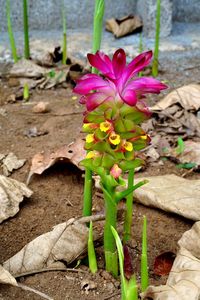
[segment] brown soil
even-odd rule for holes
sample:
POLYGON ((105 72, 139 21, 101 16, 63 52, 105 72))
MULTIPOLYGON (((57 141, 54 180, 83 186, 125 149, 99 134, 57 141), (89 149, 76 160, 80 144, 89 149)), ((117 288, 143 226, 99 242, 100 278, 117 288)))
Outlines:
MULTIPOLYGON (((14 152, 20 158, 26 158, 27 162, 24 167, 14 172, 11 177, 20 181, 25 182, 29 171, 31 159, 33 155, 44 150, 53 149, 73 141, 80 131, 82 120, 82 108, 72 97, 71 89, 59 89, 39 92, 34 91, 29 102, 4 103, 5 95, 12 92, 5 81, 2 85, 0 98, 1 108, 6 110, 6 116, 0 115, 0 153, 14 152), (42 100, 50 102, 51 112, 43 114, 36 114, 32 112, 33 105, 42 100), (35 125, 40 132, 49 131, 45 135, 29 138, 24 133, 35 125)), ((26 244, 39 235, 51 230, 53 226, 73 217, 81 216, 82 210, 83 183, 82 172, 70 164, 58 164, 39 176, 34 176, 29 186, 34 192, 32 197, 23 201, 20 211, 16 216, 5 221, 0 226, 0 264, 16 253, 26 244)), ((91 275, 87 267, 81 266, 82 272, 66 272, 56 271, 36 274, 18 279, 23 283, 45 293, 56 300, 73 299, 102 299, 120 299, 119 282, 101 270, 95 275, 91 275), (94 290, 88 292, 81 290, 81 283, 83 279, 89 279, 95 282, 98 287, 94 290)), ((133 240, 131 250, 135 271, 139 272, 139 264, 141 249, 141 236, 142 216, 146 214, 148 221, 148 248, 150 275, 150 283, 157 285, 165 283, 167 277, 161 277, 153 275, 153 266, 155 257, 165 251, 177 251, 177 242, 183 233, 191 227, 192 222, 173 214, 169 214, 159 210, 146 207, 139 204, 134 204, 133 227, 133 240)), ((0 285, 0 300, 17 299, 41 299, 41 297, 23 290, 5 285, 0 285)), ((166 161, 163 166, 148 166, 143 175, 154 175, 171 173, 182 174, 180 170, 176 168, 174 164, 166 161)), ((102 208, 102 200, 95 196, 94 207, 102 208)), ((103 260, 99 258, 100 268, 103 268, 103 260)), ((101 249, 98 249, 98 255, 102 255, 101 249)), ((196 178, 193 173, 190 178, 196 178)))

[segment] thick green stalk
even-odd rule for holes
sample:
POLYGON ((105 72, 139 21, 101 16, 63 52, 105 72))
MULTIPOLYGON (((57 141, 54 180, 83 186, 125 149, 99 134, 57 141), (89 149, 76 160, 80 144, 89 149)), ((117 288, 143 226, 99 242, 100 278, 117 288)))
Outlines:
POLYGON ((144 292, 148 286, 149 282, 148 277, 148 266, 147 249, 147 220, 145 215, 144 217, 143 224, 142 241, 142 247, 141 264, 141 288, 142 292, 144 292))
MULTIPOLYGON (((130 239, 131 235, 132 216, 133 210, 133 192, 131 192, 126 198, 126 211, 124 225, 124 232, 123 241, 124 243, 128 241, 130 239)), ((129 171, 128 180, 128 188, 131 188, 134 184, 134 169, 132 169, 129 171)))
POLYGON ((85 168, 85 172, 84 189, 83 206, 83 216, 89 216, 91 215, 92 207, 92 171, 91 171, 87 168, 85 168))
MULTIPOLYGON (((95 10, 94 14, 93 31, 93 41, 92 52, 95 53, 100 49, 102 32, 103 19, 105 6, 105 1, 103 0, 95 0, 95 10)), ((98 73, 97 69, 96 68, 92 68, 92 73, 98 73)))
POLYGON ((19 60, 18 59, 16 47, 14 36, 12 28, 11 18, 10 11, 10 0, 6 0, 6 9, 7 21, 8 31, 10 42, 12 54, 13 59, 15 63, 19 60))
MULTIPOLYGON (((104 10, 105 5, 104 0, 96 0, 95 3, 94 21, 93 30, 93 43, 92 52, 96 54, 96 51, 100 49, 101 39, 104 10)), ((87 216, 91 215, 92 205, 92 171, 91 171, 87 168, 85 168, 85 174, 84 191, 83 216, 87 216)), ((92 73, 97 73, 97 70, 94 68, 92 68, 92 73)))
POLYGON ((97 263, 95 251, 93 240, 93 234, 92 221, 90 221, 89 233, 88 242, 88 258, 90 271, 93 273, 96 273, 98 268, 97 267, 97 263))
POLYGON ((160 0, 157 0, 157 4, 156 21, 156 31, 155 42, 154 55, 152 67, 152 74, 155 78, 158 74, 158 65, 159 51, 159 47, 160 31, 160 17, 161 9, 160 0))
POLYGON ((66 18, 65 11, 64 0, 62 0, 62 16, 63 32, 63 42, 62 57, 62 64, 66 64, 67 56, 67 39, 66 24, 66 18))
POLYGON ((105 211, 105 216, 104 237, 104 249, 105 257, 106 271, 110 272, 115 277, 119 276, 118 275, 118 258, 116 246, 115 241, 111 228, 111 226, 115 229, 116 229, 117 223, 117 204, 113 201, 113 197, 109 194, 104 191, 105 211))
POLYGON ((23 0, 23 13, 24 29, 24 55, 26 59, 29 59, 30 58, 30 54, 29 39, 29 32, 28 15, 28 7, 27 9, 28 0, 23 0))

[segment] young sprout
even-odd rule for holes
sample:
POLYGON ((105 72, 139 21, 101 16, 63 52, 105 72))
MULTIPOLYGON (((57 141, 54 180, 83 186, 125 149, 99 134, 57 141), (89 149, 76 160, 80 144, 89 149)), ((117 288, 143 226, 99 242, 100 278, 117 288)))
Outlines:
POLYGON ((142 292, 144 292, 148 286, 148 266, 147 249, 147 221, 146 216, 144 216, 143 221, 142 241, 142 247, 141 264, 141 288, 142 292))
POLYGON ((156 19, 156 28, 155 41, 154 52, 154 56, 152 66, 152 73, 153 77, 157 77, 158 73, 158 65, 159 53, 159 49, 160 31, 160 21, 161 5, 160 0, 157 0, 157 4, 156 19))
POLYGON ((96 273, 98 268, 97 267, 97 263, 95 251, 93 240, 93 232, 92 221, 90 221, 89 233, 88 242, 88 254, 89 266, 90 270, 92 273, 96 273))
MULTIPOLYGON (((93 33, 93 42, 92 51, 94 54, 100 49, 102 33, 103 17, 104 16, 105 2, 104 0, 95 0, 95 10, 94 14, 93 33)), ((96 68, 93 67, 92 69, 92 73, 96 73, 98 72, 96 68)))
MULTIPOLYGON (((103 21, 104 9, 105 5, 104 0, 95 0, 94 22, 93 27, 93 41, 92 52, 95 53, 100 49, 102 32, 102 25, 103 21)), ((83 209, 83 216, 87 216, 91 215, 92 205, 92 171, 90 170, 86 167, 85 170, 84 192, 83 209)), ((97 69, 93 67, 92 68, 92 73, 97 73, 97 69)))
POLYGON ((119 260, 120 275, 121 281, 121 299, 124 300, 137 300, 138 298, 137 284, 136 281, 135 276, 132 276, 129 281, 125 278, 124 271, 124 256, 122 244, 119 236, 115 228, 111 226, 111 230, 115 240, 117 248, 119 260))
POLYGON ((177 143, 178 145, 176 149, 176 152, 178 155, 183 153, 185 149, 185 145, 183 139, 180 137, 178 137, 177 143))
POLYGON ((29 87, 27 83, 24 84, 23 93, 23 99, 24 101, 28 101, 30 96, 29 91, 29 87))
POLYGON ((8 31, 10 43, 12 55, 13 59, 15 63, 19 60, 18 59, 16 47, 14 36, 12 28, 11 18, 10 9, 10 0, 6 0, 6 9, 7 21, 8 31))
POLYGON ((24 29, 24 56, 27 60, 28 59, 30 58, 30 54, 29 39, 29 32, 28 15, 28 0, 23 0, 23 13, 24 29))
POLYGON ((62 17, 63 33, 63 42, 62 57, 62 64, 64 64, 65 66, 67 59, 67 40, 66 25, 66 18, 65 9, 64 0, 62 0, 62 17))

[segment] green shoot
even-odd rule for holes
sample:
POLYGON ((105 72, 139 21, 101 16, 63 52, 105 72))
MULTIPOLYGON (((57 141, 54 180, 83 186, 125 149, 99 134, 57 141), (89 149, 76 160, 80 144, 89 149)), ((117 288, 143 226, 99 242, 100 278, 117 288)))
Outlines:
POLYGON ((137 286, 135 278, 133 275, 129 281, 125 278, 124 271, 124 256, 122 244, 119 236, 117 232, 113 226, 111 226, 111 230, 113 235, 114 236, 117 248, 119 260, 120 273, 121 281, 121 299, 124 300, 137 300, 138 298, 137 286))
POLYGON ((24 84, 23 93, 23 99, 24 101, 28 101, 30 96, 29 91, 29 87, 27 83, 24 84))
POLYGON ((90 270, 92 273, 96 273, 97 271, 97 262, 96 258, 94 245, 93 240, 93 234, 92 221, 90 221, 89 233, 88 244, 88 254, 89 266, 90 270))
POLYGON ((9 38, 11 47, 12 56, 15 63, 19 60, 18 59, 16 47, 14 36, 12 28, 11 18, 10 9, 10 0, 6 0, 6 8, 7 22, 9 38))
POLYGON ((27 60, 28 59, 30 58, 30 54, 29 39, 29 33, 28 16, 28 7, 27 9, 28 0, 23 0, 23 13, 24 29, 24 56, 27 60))
POLYGON ((148 266, 147 249, 147 221, 146 216, 144 216, 143 223, 142 241, 142 247, 141 264, 141 288, 142 292, 144 292, 148 286, 148 266))
MULTIPOLYGON (((93 41, 92 52, 95 53, 100 49, 101 42, 102 28, 103 21, 104 9, 105 5, 104 0, 96 0, 95 3, 94 21, 93 28, 93 41)), ((85 168, 85 176, 84 189, 83 210, 83 216, 87 216, 91 215, 92 205, 92 171, 87 168, 85 168)), ((92 68, 92 73, 97 73, 97 70, 94 68, 92 68)))
POLYGON ((156 22, 156 33, 155 38, 154 55, 152 67, 152 73, 153 77, 156 77, 158 74, 158 66, 159 50, 160 31, 160 17, 161 9, 160 0, 157 0, 157 5, 156 22))
POLYGON ((177 143, 178 145, 176 149, 177 156, 178 155, 183 153, 185 149, 185 145, 184 142, 181 137, 178 137, 177 143))
MULTIPOLYGON (((93 32, 93 43, 92 52, 95 53, 100 49, 102 32, 103 19, 105 6, 105 1, 103 0, 95 0, 95 10, 94 15, 93 32)), ((97 73, 97 70, 94 68, 92 68, 92 73, 97 73)))
MULTIPOLYGON (((124 225, 124 231, 123 242, 127 242, 129 239, 130 241, 131 233, 132 218, 133 208, 133 192, 131 192, 126 198, 126 211, 124 225)), ((131 188, 134 184, 134 169, 132 169, 129 171, 128 180, 128 188, 131 188)))
POLYGON ((66 25, 66 20, 65 9, 64 0, 62 0, 62 17, 63 33, 63 42, 62 57, 62 64, 64 64, 65 66, 67 59, 67 40, 66 25))

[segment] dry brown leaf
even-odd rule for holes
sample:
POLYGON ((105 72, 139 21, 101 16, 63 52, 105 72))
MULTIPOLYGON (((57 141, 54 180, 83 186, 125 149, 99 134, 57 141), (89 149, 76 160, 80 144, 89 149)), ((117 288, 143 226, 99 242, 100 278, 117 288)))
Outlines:
POLYGON ((16 279, 5 269, 0 265, 0 283, 3 284, 7 284, 15 286, 18 286, 16 279))
POLYGON ((46 170, 53 165, 58 161, 62 161, 65 160, 70 162, 77 166, 78 168, 82 169, 79 165, 80 161, 85 158, 86 152, 84 149, 84 145, 85 143, 84 139, 80 138, 78 138, 78 139, 68 145, 65 145, 52 152, 48 151, 46 152, 42 152, 37 154, 32 158, 32 162, 30 170, 27 181, 27 185, 29 183, 31 178, 33 174, 41 174, 46 170))
POLYGON ((178 103, 186 110, 193 110, 198 111, 200 108, 200 85, 196 84, 190 84, 176 89, 170 93, 155 105, 149 109, 153 111, 157 111, 164 110, 173 105, 177 103, 178 103))
POLYGON ((200 222, 196 222, 190 230, 185 232, 181 238, 178 243, 180 247, 167 281, 166 285, 161 286, 157 287, 151 286, 147 288, 146 292, 141 295, 143 299, 149 299, 148 297, 154 300, 187 300, 189 299, 194 300, 198 300, 200 295, 200 231, 200 222))
POLYGON ((18 159, 14 153, 10 152, 7 156, 6 154, 1 160, 1 156, 0 158, 0 162, 2 162, 3 173, 5 176, 9 176, 12 172, 12 171, 20 168, 25 164, 26 160, 27 159, 18 159))
POLYGON ((126 16, 120 19, 117 19, 113 18, 106 21, 106 29, 114 34, 114 36, 118 38, 124 36, 137 30, 142 28, 142 21, 140 17, 138 16, 128 15, 130 16, 126 16))
MULTIPOLYGON (((55 268, 64 268, 66 267, 65 263, 69 264, 79 257, 85 252, 87 248, 88 234, 88 228, 85 222, 94 221, 98 221, 104 219, 104 215, 98 215, 96 216, 84 217, 77 219, 73 218, 64 223, 59 224, 54 227, 52 231, 46 233, 38 237, 25 246, 22 250, 8 260, 3 264, 4 268, 16 277, 17 276, 21 276, 24 274, 28 274, 40 272, 45 269, 45 270, 55 268)), ((97 234, 94 231, 94 239, 98 238, 97 234)))
POLYGON ((35 78, 39 78, 43 76, 44 74, 48 73, 48 70, 40 66, 39 66, 32 61, 30 60, 22 59, 17 62, 18 63, 13 64, 13 65, 9 73, 11 77, 20 77, 35 78))
POLYGON ((188 180, 173 174, 167 174, 169 175, 147 177, 143 178, 139 178, 135 179, 135 183, 141 180, 147 179, 149 182, 143 186, 133 192, 135 196, 137 201, 147 206, 151 206, 186 217, 187 218, 195 221, 200 220, 200 180, 188 180))
MULTIPOLYGON (((154 207, 183 216, 187 218, 195 221, 200 220, 200 180, 188 180, 173 174, 169 174, 167 175, 135 178, 135 184, 143 180, 148 180, 148 183, 142 186, 134 191, 135 200, 147 206, 154 207)), ((101 189, 99 182, 100 181, 99 176, 94 176, 95 186, 99 189, 101 189)))
POLYGON ((7 218, 12 217, 19 211, 19 203, 22 202, 24 197, 30 197, 32 194, 32 192, 25 184, 13 179, 0 175, 0 223, 7 219, 7 218))

